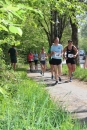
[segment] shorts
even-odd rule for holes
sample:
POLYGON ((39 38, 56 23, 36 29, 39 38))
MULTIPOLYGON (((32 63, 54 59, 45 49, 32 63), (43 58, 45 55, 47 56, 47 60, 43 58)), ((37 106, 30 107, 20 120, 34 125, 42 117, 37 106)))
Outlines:
POLYGON ((44 65, 46 64, 46 61, 40 61, 41 64, 44 65))
POLYGON ((39 64, 38 63, 38 60, 34 60, 35 65, 39 64))
POLYGON ((11 58, 11 63, 17 63, 17 59, 15 58, 11 58))
POLYGON ((66 64, 71 63, 72 64, 76 64, 75 58, 69 58, 66 60, 66 64))
POLYGON ((29 64, 33 62, 34 61, 29 61, 28 60, 29 64))
POLYGON ((52 58, 52 65, 59 65, 63 62, 62 61, 61 59, 56 59, 52 58))
POLYGON ((53 59, 49 60, 49 64, 52 65, 52 60, 53 59))

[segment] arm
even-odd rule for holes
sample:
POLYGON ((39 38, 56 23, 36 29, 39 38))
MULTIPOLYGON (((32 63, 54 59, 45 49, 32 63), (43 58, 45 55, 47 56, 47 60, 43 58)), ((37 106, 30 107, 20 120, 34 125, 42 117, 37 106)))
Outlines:
POLYGON ((84 69, 86 69, 87 67, 87 54, 86 57, 84 65, 84 69))
POLYGON ((40 58, 40 53, 38 56, 38 57, 40 61, 41 56, 40 58))
POLYGON ((45 51, 45 59, 47 59, 47 55, 45 51))
POLYGON ((8 51, 8 55, 10 56, 10 48, 8 51))
POLYGON ((78 50, 74 45, 74 49, 75 53, 74 57, 75 59, 78 54, 78 50))
POLYGON ((17 57, 18 53, 16 50, 16 55, 17 57))
POLYGON ((65 54, 66 50, 67 52, 67 47, 65 47, 63 51, 63 58, 66 59, 68 58, 65 56, 65 54))

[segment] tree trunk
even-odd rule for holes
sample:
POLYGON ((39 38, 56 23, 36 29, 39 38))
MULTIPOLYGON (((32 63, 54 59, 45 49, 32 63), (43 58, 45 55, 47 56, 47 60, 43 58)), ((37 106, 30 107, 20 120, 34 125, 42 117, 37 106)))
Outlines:
MULTIPOLYGON (((77 48, 78 49, 79 49, 78 42, 78 28, 75 22, 74 24, 70 18, 70 22, 72 30, 72 39, 73 43, 77 48)), ((76 65, 79 65, 79 54, 76 59, 76 65)))
POLYGON ((54 41, 55 36, 56 37, 59 37, 60 42, 61 41, 62 36, 65 26, 66 21, 66 17, 64 15, 62 18, 58 16, 58 12, 53 10, 51 10, 51 16, 50 29, 50 38, 48 39, 50 39, 49 43, 50 47, 54 41), (56 23, 58 19, 59 23, 56 23), (54 23, 53 24, 53 22, 54 22, 54 23))

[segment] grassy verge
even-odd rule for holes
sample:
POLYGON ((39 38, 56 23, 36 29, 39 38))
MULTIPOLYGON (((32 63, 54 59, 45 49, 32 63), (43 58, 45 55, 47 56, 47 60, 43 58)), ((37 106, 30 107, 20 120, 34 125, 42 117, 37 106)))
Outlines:
MULTIPOLYGON (((87 69, 82 68, 79 66, 77 66, 75 72, 74 73, 74 77, 80 80, 85 81, 87 82, 87 69)), ((63 74, 68 75, 68 69, 66 65, 63 65, 63 74)))
POLYGON ((44 90, 45 85, 40 84, 28 78, 26 72, 26 68, 19 68, 17 72, 11 71, 13 70, 7 71, 6 70, 4 74, 3 72, 3 76, 0 83, 1 84, 0 91, 0 130, 84 130, 76 121, 72 119, 70 114, 67 112, 57 103, 57 105, 51 100, 49 94, 44 90))

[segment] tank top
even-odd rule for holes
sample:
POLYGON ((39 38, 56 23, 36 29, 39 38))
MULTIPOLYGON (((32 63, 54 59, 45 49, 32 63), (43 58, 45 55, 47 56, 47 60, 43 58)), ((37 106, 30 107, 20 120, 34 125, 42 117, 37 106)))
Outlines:
POLYGON ((68 49, 68 45, 67 47, 67 58, 71 58, 69 59, 74 58, 73 56, 75 53, 74 48, 73 50, 74 46, 73 45, 71 50, 68 49))
POLYGON ((46 53, 41 53, 40 55, 40 59, 41 61, 45 61, 46 53))

